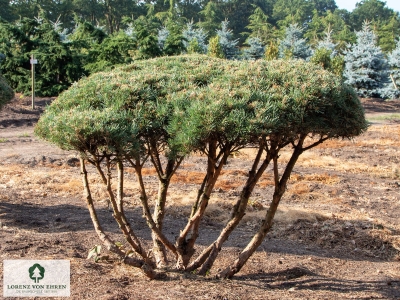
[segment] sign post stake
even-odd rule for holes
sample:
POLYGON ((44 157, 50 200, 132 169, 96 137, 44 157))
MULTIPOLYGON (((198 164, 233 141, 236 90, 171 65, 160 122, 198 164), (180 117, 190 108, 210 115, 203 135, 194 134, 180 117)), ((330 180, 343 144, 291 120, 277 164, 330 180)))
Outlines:
POLYGON ((36 64, 34 54, 32 54, 31 57, 31 61, 32 79, 32 109, 35 109, 35 62, 36 64))

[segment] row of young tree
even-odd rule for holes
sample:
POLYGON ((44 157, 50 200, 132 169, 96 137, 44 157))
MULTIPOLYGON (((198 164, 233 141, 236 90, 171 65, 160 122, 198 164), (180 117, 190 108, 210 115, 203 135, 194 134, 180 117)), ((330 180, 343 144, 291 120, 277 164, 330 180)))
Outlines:
MULTIPOLYGON (((49 13, 43 10, 44 4, 38 7, 38 17, 25 17, 12 22, 0 20, 0 70, 17 92, 30 93, 30 71, 29 56, 34 53, 39 62, 37 69, 37 94, 53 96, 68 88, 72 83, 89 74, 139 59, 145 59, 165 55, 169 56, 185 53, 201 53, 216 57, 231 59, 302 59, 309 60, 341 76, 356 89, 360 96, 393 98, 399 95, 397 88, 400 84, 400 45, 395 43, 400 35, 400 15, 385 7, 384 3, 377 0, 368 0, 360 2, 353 13, 344 18, 343 11, 337 9, 334 1, 313 1, 314 14, 312 18, 303 19, 298 15, 277 13, 283 4, 278 0, 273 3, 270 15, 266 13, 266 1, 251 3, 252 13, 248 15, 248 19, 239 18, 244 31, 238 33, 238 18, 220 20, 224 5, 238 3, 231 1, 201 3, 197 1, 199 22, 189 21, 181 2, 170 1, 162 6, 157 2, 147 3, 145 11, 142 4, 124 3, 132 6, 139 15, 125 16, 117 28, 96 26, 92 23, 102 24, 100 16, 89 18, 78 9, 73 20, 62 18, 62 13, 53 21, 49 13), (362 18, 373 20, 353 33, 350 28, 358 28, 362 18)), ((300 0, 294 4, 297 14, 301 13, 303 5, 300 0)), ((18 0, 8 4, 9 8, 17 9, 18 0)), ((119 6, 111 1, 111 7, 123 9, 119 6)), ((12 20, 12 14, 7 14, 8 19, 12 20)), ((227 11, 225 16, 233 16, 227 11)))
POLYGON ((306 27, 306 37, 314 44, 322 37, 329 26, 334 32, 334 39, 340 41, 342 45, 356 40, 353 31, 361 29, 363 20, 371 21, 379 37, 378 42, 382 49, 386 52, 394 49, 393 38, 399 31, 399 13, 387 7, 384 1, 378 0, 360 0, 352 12, 338 8, 334 0, 187 0, 92 0, 88 1, 76 0, 0 0, 1 7, 0 18, 12 23, 25 17, 31 19, 41 14, 47 19, 53 22, 60 21, 63 29, 71 33, 77 25, 76 19, 87 21, 94 26, 101 27, 108 33, 114 33, 128 28, 130 20, 151 14, 157 17, 164 26, 167 19, 174 18, 181 26, 192 20, 212 36, 219 27, 221 22, 227 19, 231 21, 231 27, 235 38, 239 38, 242 44, 248 36, 259 36, 265 44, 282 35, 287 26, 296 23, 306 27))

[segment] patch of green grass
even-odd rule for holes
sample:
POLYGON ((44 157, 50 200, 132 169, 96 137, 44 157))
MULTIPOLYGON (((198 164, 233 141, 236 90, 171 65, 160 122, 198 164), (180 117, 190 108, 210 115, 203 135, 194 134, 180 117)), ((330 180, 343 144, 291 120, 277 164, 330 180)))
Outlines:
POLYGON ((18 136, 22 138, 23 137, 30 137, 30 134, 26 133, 24 133, 18 136))
POLYGON ((376 121, 393 120, 400 120, 400 113, 395 113, 391 114, 386 114, 374 116, 370 116, 366 119, 369 121, 376 121))
POLYGON ((0 143, 3 143, 8 142, 8 139, 4 138, 0 138, 0 143))

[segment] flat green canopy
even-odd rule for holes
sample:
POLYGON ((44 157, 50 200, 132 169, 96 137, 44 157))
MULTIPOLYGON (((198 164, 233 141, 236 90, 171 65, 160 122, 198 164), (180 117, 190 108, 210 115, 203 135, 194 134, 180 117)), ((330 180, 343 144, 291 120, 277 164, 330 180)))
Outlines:
POLYGON ((3 76, 0 73, 0 109, 7 103, 11 100, 12 100, 14 96, 14 92, 8 84, 3 76))
POLYGON ((344 84, 340 78, 315 65, 300 60, 250 61, 233 61, 196 55, 189 56, 164 57, 141 61, 106 72, 97 73, 81 80, 59 96, 40 118, 35 130, 38 136, 55 144, 64 149, 88 153, 104 152, 124 155, 139 151, 146 137, 154 137, 167 144, 172 153, 188 153, 201 147, 211 139, 215 139, 240 145, 256 143, 261 136, 272 136, 294 141, 301 133, 334 138, 350 138, 363 132, 368 127, 360 101, 352 88, 344 84))

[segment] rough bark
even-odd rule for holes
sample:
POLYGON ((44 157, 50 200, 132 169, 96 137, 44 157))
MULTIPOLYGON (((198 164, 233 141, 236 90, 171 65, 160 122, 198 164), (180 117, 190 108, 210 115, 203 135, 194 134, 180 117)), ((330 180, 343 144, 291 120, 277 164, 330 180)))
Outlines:
MULTIPOLYGON (((163 223, 165 212, 166 197, 168 188, 169 182, 159 180, 159 184, 158 199, 157 199, 153 215, 154 221, 158 229, 162 232, 163 223)), ((168 264, 166 250, 165 245, 157 237, 153 232, 152 236, 153 242, 153 251, 156 261, 157 267, 164 267, 168 264)))
POLYGON ((251 170, 250 170, 248 178, 237 202, 233 208, 230 219, 226 225, 222 230, 216 241, 212 244, 212 248, 204 251, 195 262, 188 267, 189 271, 198 268, 202 263, 202 266, 198 273, 200 275, 205 275, 211 268, 221 250, 223 244, 229 237, 232 232, 237 226, 245 214, 248 202, 256 184, 259 180, 271 161, 271 156, 269 153, 259 167, 258 167, 263 151, 264 145, 261 144, 251 170))
MULTIPOLYGON (((168 158, 167 163, 164 170, 159 156, 160 150, 155 140, 153 139, 148 142, 148 146, 150 151, 150 157, 154 167, 155 167, 158 176, 159 182, 159 187, 157 201, 156 200, 153 216, 154 222, 158 230, 162 233, 163 222, 165 214, 165 207, 167 199, 167 194, 171 178, 178 168, 183 160, 183 157, 172 158, 168 158)), ((166 245, 162 242, 153 231, 152 235, 153 243, 153 251, 156 261, 158 267, 165 267, 168 263, 166 249, 166 245)))
POLYGON ((135 170, 139 184, 140 192, 141 195, 140 198, 142 205, 144 215, 147 223, 152 232, 162 243, 164 245, 175 255, 177 255, 177 251, 176 248, 165 236, 158 228, 151 214, 150 208, 148 202, 148 198, 146 192, 142 174, 142 165, 137 163, 132 165, 135 170))
MULTIPOLYGON (((118 204, 111 186, 112 175, 111 170, 111 162, 109 157, 106 157, 106 162, 107 174, 106 176, 97 163, 100 174, 102 178, 104 175, 106 179, 106 187, 109 198, 113 211, 113 216, 122 232, 126 240, 135 251, 146 260, 147 263, 151 263, 148 257, 146 252, 141 245, 140 241, 138 240, 126 218, 124 213, 120 211, 119 207, 123 208, 123 200, 122 198, 118 200, 118 204)), ((118 187, 123 187, 123 175, 119 174, 119 179, 122 181, 118 183, 118 187)), ((121 165, 118 172, 121 173, 121 165)), ((122 190, 119 196, 122 197, 122 190)), ((117 161, 117 167, 119 164, 117 161)))
POLYGON ((224 149, 219 153, 223 156, 217 155, 217 143, 214 141, 209 143, 208 159, 206 179, 206 182, 204 186, 204 190, 197 205, 197 209, 193 215, 189 219, 187 224, 180 234, 176 242, 176 246, 178 254, 177 268, 181 270, 186 268, 190 260, 194 253, 194 246, 199 234, 199 228, 200 222, 208 205, 211 193, 213 190, 216 182, 232 150, 230 145, 225 145, 224 149), (221 157, 219 164, 215 165, 219 157, 221 157), (190 232, 191 234, 189 239, 186 238, 190 232))
POLYGON ((107 250, 115 254, 125 263, 131 266, 141 269, 148 278, 154 279, 157 275, 153 268, 144 261, 136 258, 125 256, 125 253, 118 248, 115 243, 104 231, 99 221, 94 205, 93 200, 89 186, 87 171, 85 165, 84 159, 80 158, 80 165, 82 178, 85 194, 85 198, 87 205, 94 227, 96 233, 103 244, 107 250))
POLYGON ((249 258, 260 245, 271 228, 273 223, 272 222, 282 197, 285 191, 288 180, 296 162, 304 149, 302 147, 305 137, 306 136, 302 136, 297 144, 281 178, 279 180, 278 165, 278 158, 277 154, 273 156, 274 166, 275 189, 272 201, 264 219, 257 233, 253 237, 246 247, 239 255, 239 256, 234 263, 218 274, 219 277, 226 278, 232 278, 234 274, 240 271, 249 258))

